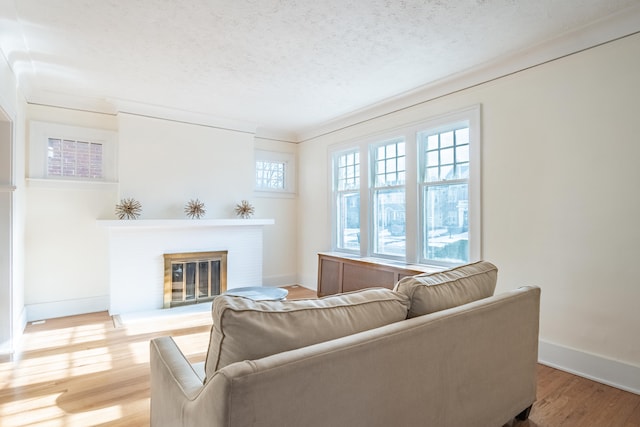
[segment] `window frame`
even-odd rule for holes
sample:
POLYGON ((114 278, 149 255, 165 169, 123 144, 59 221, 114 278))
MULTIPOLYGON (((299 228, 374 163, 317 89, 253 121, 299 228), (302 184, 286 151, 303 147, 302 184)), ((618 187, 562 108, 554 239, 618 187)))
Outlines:
POLYGON ((373 257, 416 264, 450 267, 460 264, 427 259, 423 257, 422 218, 422 198, 420 180, 421 157, 418 136, 421 132, 430 132, 434 130, 447 128, 457 123, 466 122, 469 126, 469 175, 468 182, 469 212, 468 216, 469 234, 469 262, 481 260, 481 105, 480 104, 412 123, 391 130, 329 146, 329 167, 331 179, 329 189, 331 196, 330 214, 332 231, 332 251, 356 254, 362 257, 373 257), (374 202, 372 185, 374 169, 373 164, 372 147, 400 138, 404 138, 406 175, 405 184, 405 256, 390 256, 374 251, 374 202), (336 156, 355 149, 360 151, 360 251, 353 251, 340 248, 337 243, 338 229, 336 198, 335 163, 336 156))
MULTIPOLYGON (((386 138, 377 142, 368 144, 368 152, 371 166, 369 170, 370 181, 368 184, 369 198, 368 202, 369 216, 372 220, 368 227, 370 231, 369 238, 371 244, 368 252, 377 257, 399 260, 406 258, 407 251, 406 230, 406 208, 407 186, 407 173, 408 165, 406 149, 408 143, 405 135, 390 138, 386 138), (402 189, 404 191, 405 205, 405 230, 404 234, 405 240, 404 256, 383 252, 378 246, 378 227, 377 225, 379 213, 376 208, 377 194, 385 191, 402 189), (403 184, 377 185, 376 178, 378 174, 377 164, 381 160, 377 158, 376 153, 380 147, 392 144, 396 144, 396 148, 400 143, 404 144, 404 158, 405 168, 403 172, 405 176, 403 184)), ((397 166, 398 156, 396 152, 395 161, 397 166)), ((393 173, 398 174, 397 168, 393 173)), ((385 163, 389 158, 385 156, 385 163)), ((385 166, 385 175, 388 173, 385 166)))
MULTIPOLYGON (((362 166, 363 158, 359 148, 352 147, 345 150, 337 150, 332 153, 331 157, 331 177, 332 199, 332 211, 334 214, 332 217, 333 224, 332 229, 332 247, 337 248, 342 252, 354 254, 359 254, 362 250, 362 241, 360 235, 358 239, 358 249, 350 249, 341 245, 343 230, 341 227, 342 222, 338 210, 343 195, 348 194, 358 194, 362 201, 361 186, 362 188, 362 166), (357 176, 358 184, 356 188, 339 190, 338 185, 340 180, 339 175, 339 170, 338 159, 343 156, 353 154, 358 154, 358 167, 359 175, 357 176)), ((362 225, 362 210, 359 208, 359 224, 362 225)))
POLYGON ((55 182, 102 183, 117 183, 117 132, 107 130, 65 125, 54 123, 35 121, 30 121, 29 169, 28 176, 31 179, 55 182), (48 175, 48 155, 49 139, 53 139, 102 144, 102 177, 98 178, 57 175, 48 175))
POLYGON ((296 192, 297 172, 295 154, 291 153, 256 149, 254 151, 254 176, 253 178, 254 192, 257 196, 264 197, 296 197, 296 192), (284 166, 284 188, 274 188, 258 187, 257 178, 257 166, 258 162, 265 162, 282 163, 284 166))

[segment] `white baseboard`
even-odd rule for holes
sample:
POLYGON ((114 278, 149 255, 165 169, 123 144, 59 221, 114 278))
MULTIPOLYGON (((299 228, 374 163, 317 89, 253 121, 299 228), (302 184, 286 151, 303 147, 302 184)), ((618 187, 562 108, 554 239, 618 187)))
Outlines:
POLYGON ((83 314, 109 310, 110 299, 108 295, 105 296, 77 299, 25 305, 26 313, 26 321, 28 322, 46 319, 83 314))
POLYGON ((640 367, 628 364, 566 347, 556 344, 539 340, 539 363, 552 367, 611 386, 640 395, 640 367))
POLYGON ((293 285, 298 283, 296 275, 279 275, 277 276, 269 276, 263 277, 262 282, 262 286, 275 287, 293 285))

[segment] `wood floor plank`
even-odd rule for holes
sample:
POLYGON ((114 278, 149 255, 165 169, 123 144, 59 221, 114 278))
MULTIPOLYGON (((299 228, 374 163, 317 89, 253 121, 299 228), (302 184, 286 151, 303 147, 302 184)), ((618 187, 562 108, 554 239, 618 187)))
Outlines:
MULTIPOLYGON (((211 325, 211 317, 209 312, 123 324, 115 323, 108 313, 102 312, 51 320, 27 326, 19 351, 12 358, 0 360, 0 424, 4 427, 30 426, 121 426, 132 427, 149 425, 149 339, 170 334, 191 363, 205 360, 211 325)), ((511 421, 510 427, 640 427, 640 396, 610 387, 545 366, 538 365, 538 399, 534 405, 529 420, 522 422, 511 421)), ((289 299, 316 298, 316 292, 300 286, 288 287, 289 299)))

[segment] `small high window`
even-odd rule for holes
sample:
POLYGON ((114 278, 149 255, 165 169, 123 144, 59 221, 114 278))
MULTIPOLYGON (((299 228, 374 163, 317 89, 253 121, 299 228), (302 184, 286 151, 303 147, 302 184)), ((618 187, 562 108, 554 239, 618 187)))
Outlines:
POLYGON ((286 163, 281 161, 276 161, 256 160, 256 188, 263 190, 285 190, 285 173, 286 163))
POLYGON ((55 123, 31 121, 30 126, 29 163, 29 180, 45 180, 56 185, 74 185, 86 183, 93 185, 109 184, 117 182, 117 133, 113 131, 64 125, 55 123))
POLYGON ((103 179, 103 144, 90 142, 55 138, 48 138, 47 155, 47 176, 52 177, 85 178, 84 179, 103 179))
POLYGON ((255 150, 255 190, 258 195, 270 197, 293 197, 295 194, 296 174, 295 155, 291 153, 260 150, 255 150))

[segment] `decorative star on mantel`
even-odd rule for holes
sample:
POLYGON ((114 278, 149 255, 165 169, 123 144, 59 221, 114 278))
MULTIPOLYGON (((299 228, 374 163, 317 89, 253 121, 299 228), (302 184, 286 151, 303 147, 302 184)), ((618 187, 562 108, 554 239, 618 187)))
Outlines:
POLYGON ((247 219, 251 217, 254 213, 255 210, 253 206, 246 200, 242 200, 240 204, 237 204, 235 210, 236 214, 242 218, 243 219, 247 219))
POLYGON ((187 215, 187 216, 191 218, 200 219, 206 212, 204 203, 197 199, 193 200, 192 198, 186 205, 184 211, 187 215))
POLYGON ((116 206, 115 212, 119 219, 136 219, 140 216, 142 209, 141 203, 133 198, 125 198, 118 204, 116 206))

